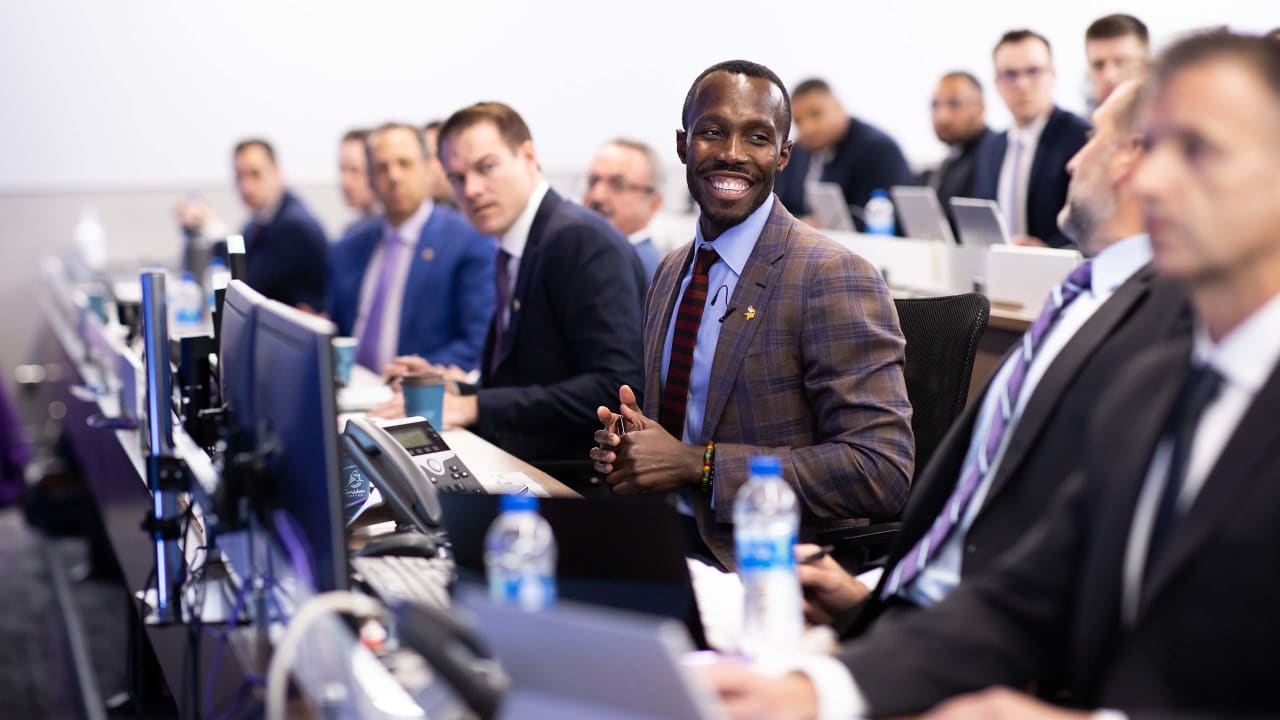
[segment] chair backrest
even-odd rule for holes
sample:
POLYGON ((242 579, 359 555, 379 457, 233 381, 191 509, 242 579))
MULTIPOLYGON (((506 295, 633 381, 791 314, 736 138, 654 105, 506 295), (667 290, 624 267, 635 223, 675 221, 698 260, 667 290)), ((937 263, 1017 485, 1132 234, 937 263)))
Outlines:
POLYGON ((978 343, 988 324, 990 304, 985 296, 976 292, 942 297, 901 299, 895 300, 901 328, 906 341, 905 358, 905 384, 913 408, 912 427, 915 438, 915 475, 919 475, 950 426, 964 409, 978 343))

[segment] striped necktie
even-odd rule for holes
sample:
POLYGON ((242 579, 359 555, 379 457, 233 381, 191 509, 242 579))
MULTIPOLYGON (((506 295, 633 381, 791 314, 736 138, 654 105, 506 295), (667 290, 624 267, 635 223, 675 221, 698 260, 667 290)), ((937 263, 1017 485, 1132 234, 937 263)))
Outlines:
MULTIPOLYGON (((993 463, 1012 424, 1015 408, 1032 361, 1046 335, 1066 307, 1091 285, 1091 262, 1086 262, 1076 268, 1060 286, 1054 288, 1035 321, 1022 337, 1020 351, 1015 351, 1010 360, 1013 364, 1002 385, 990 387, 988 394, 995 392, 999 403, 986 424, 985 442, 972 453, 969 460, 961 470, 960 479, 948 500, 928 531, 896 565, 884 586, 881 597, 887 599, 909 584, 920 574, 957 526, 978 488, 985 482, 993 468, 993 463)), ((975 431, 974 440, 984 437, 975 431)))
POLYGON ((674 437, 679 440, 683 438, 693 356, 708 291, 709 269, 720 258, 715 249, 708 245, 698 251, 694 264, 692 276, 680 301, 670 342, 671 346, 667 375, 660 407, 660 424, 674 437))

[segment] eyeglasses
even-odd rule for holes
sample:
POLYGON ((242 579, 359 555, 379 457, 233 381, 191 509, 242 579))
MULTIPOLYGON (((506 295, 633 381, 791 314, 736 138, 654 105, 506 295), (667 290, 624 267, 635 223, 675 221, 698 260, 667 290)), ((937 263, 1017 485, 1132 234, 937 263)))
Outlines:
POLYGON ((949 98, 947 99, 940 99, 931 101, 931 109, 935 111, 944 108, 955 110, 960 110, 970 105, 973 101, 959 98, 949 98))
POLYGON ((587 186, 589 190, 594 189, 597 184, 602 183, 611 191, 618 194, 629 192, 641 192, 647 194, 653 193, 655 190, 652 186, 628 182, 623 177, 616 175, 606 177, 595 175, 588 175, 587 180, 587 186))
POLYGON ((1003 84, 1015 84, 1021 77, 1025 77, 1030 81, 1034 82, 1047 75, 1050 69, 1046 66, 1032 66, 1027 68, 1017 69, 1011 68, 997 71, 996 75, 997 81, 1003 84))

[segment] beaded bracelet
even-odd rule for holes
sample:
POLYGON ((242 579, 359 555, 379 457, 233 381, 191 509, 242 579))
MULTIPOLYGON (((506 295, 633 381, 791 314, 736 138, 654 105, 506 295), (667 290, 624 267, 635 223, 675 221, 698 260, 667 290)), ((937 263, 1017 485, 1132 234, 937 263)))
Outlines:
POLYGON ((704 461, 700 485, 701 489, 704 494, 709 494, 711 490, 714 479, 715 468, 714 461, 715 442, 708 442, 704 454, 704 461))

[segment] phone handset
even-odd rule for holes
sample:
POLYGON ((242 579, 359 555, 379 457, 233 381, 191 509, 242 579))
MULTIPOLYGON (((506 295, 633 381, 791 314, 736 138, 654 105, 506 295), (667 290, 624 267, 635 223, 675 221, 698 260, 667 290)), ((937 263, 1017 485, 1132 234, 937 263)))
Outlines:
POLYGON ((385 501, 402 521, 406 522, 429 534, 438 531, 442 523, 442 512, 435 488, 424 471, 418 466, 405 448, 385 430, 379 427, 366 417, 354 417, 349 419, 342 435, 342 446, 357 467, 382 494, 385 501))

